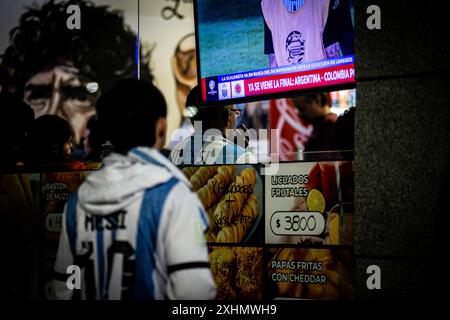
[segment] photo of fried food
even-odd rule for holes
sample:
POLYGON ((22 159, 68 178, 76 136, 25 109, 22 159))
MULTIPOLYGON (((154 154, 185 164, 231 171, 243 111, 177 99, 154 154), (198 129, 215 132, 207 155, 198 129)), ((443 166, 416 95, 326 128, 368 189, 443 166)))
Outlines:
POLYGON ((191 180, 189 179, 193 176, 192 175, 196 173, 199 168, 200 167, 186 167, 181 169, 184 174, 187 178, 187 179, 191 180))
POLYGON ((247 199, 245 204, 242 209, 240 217, 236 221, 229 225, 224 227, 218 232, 217 237, 217 242, 232 242, 236 243, 241 242, 244 238, 247 232, 252 226, 257 217, 259 210, 256 196, 253 192, 247 199))
POLYGON ((217 166, 188 167, 182 168, 182 171, 189 180, 193 189, 197 194, 205 209, 208 215, 209 221, 209 227, 205 236, 207 242, 235 243, 239 243, 244 241, 255 224, 260 214, 261 208, 255 189, 257 182, 257 173, 255 168, 250 166, 244 166, 240 171, 237 166, 229 165, 217 166))
POLYGON ((212 271, 217 287, 217 294, 216 298, 220 300, 256 300, 262 298, 263 269, 262 258, 262 248, 246 247, 213 247, 209 257, 212 271))
POLYGON ((218 205, 214 212, 214 217, 218 226, 223 227, 231 224, 238 219, 249 193, 253 191, 253 188, 256 182, 256 172, 254 168, 244 168, 241 172, 234 180, 230 187, 228 192, 225 197, 218 205))
POLYGON ((227 185, 232 181, 235 170, 234 166, 222 166, 217 169, 217 173, 211 178, 208 181, 205 185, 198 189, 197 193, 201 202, 202 202, 205 208, 209 208, 221 197, 221 193, 216 186, 227 185))
POLYGON ((217 288, 217 294, 216 298, 226 300, 228 299, 233 300, 237 298, 237 294, 236 289, 234 285, 234 281, 236 272, 236 258, 232 248, 224 247, 220 247, 212 251, 209 256, 211 266, 211 270, 214 276, 215 281, 217 288))
POLYGON ((214 176, 217 172, 217 166, 203 166, 205 167, 200 167, 190 178, 191 185, 193 190, 196 191, 198 190, 207 183, 210 178, 214 176))
POLYGON ((275 289, 274 296, 279 297, 289 297, 305 299, 338 300, 336 299, 353 299, 354 295, 354 279, 353 275, 354 267, 354 260, 352 255, 348 250, 330 249, 286 248, 279 248, 273 255, 268 264, 268 276, 275 289))
POLYGON ((239 248, 236 252, 236 263, 237 267, 236 286, 241 295, 246 299, 257 300, 262 298, 262 292, 261 288, 262 278, 262 248, 239 248))

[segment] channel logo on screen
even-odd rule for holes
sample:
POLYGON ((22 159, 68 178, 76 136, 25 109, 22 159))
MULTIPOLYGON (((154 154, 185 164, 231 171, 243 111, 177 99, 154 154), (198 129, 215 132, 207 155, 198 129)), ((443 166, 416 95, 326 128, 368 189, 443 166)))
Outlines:
POLYGON ((208 94, 211 95, 216 95, 217 91, 215 90, 216 84, 214 80, 210 80, 208 84, 209 89, 208 94))
POLYGON ((240 81, 235 81, 231 82, 232 92, 232 98, 236 98, 245 97, 245 91, 244 84, 244 80, 238 80, 240 81))
POLYGON ((230 99, 231 97, 231 87, 229 82, 224 82, 226 83, 221 83, 220 82, 218 92, 219 90, 219 100, 230 99))

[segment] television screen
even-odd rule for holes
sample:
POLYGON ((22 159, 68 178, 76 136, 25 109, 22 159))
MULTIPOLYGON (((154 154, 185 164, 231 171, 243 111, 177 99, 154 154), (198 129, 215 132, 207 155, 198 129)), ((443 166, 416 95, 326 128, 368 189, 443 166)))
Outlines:
POLYGON ((202 101, 209 103, 220 103, 255 100, 272 96, 281 96, 293 91, 311 91, 326 87, 343 88, 352 88, 355 82, 354 61, 354 0, 197 0, 195 4, 197 49, 198 57, 198 75, 202 90, 202 101))

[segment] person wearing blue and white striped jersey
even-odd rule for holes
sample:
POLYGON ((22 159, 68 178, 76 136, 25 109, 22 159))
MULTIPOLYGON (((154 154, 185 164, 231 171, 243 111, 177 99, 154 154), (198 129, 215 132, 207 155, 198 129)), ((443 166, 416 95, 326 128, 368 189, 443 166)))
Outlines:
POLYGON ((187 98, 186 105, 186 109, 194 107, 197 111, 191 118, 194 128, 194 133, 178 142, 172 148, 169 158, 175 165, 226 164, 240 164, 257 163, 256 158, 248 149, 248 144, 250 137, 246 134, 247 128, 241 123, 241 129, 237 130, 236 125, 237 120, 242 110, 233 105, 223 106, 203 106, 200 97, 200 86, 195 86, 190 92, 187 98))
POLYGON ((166 128, 166 104, 162 95, 155 87, 142 81, 129 79, 121 81, 111 90, 103 94, 97 102, 97 112, 100 125, 116 151, 104 159, 104 167, 91 175, 69 199, 63 214, 63 225, 54 270, 53 285, 57 299, 92 299, 103 300, 132 299, 136 300, 159 299, 214 299, 216 294, 216 286, 209 266, 208 249, 203 235, 208 225, 208 218, 196 194, 191 191, 189 183, 181 172, 157 150, 163 146, 166 128), (74 286, 68 285, 71 266, 78 266, 81 270, 81 288, 70 290, 74 286))

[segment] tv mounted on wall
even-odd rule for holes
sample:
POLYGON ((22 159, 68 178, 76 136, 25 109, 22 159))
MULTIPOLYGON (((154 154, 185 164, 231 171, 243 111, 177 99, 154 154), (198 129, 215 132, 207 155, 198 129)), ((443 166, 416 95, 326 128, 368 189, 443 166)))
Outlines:
POLYGON ((354 0, 195 0, 195 14, 198 67, 198 80, 201 85, 203 102, 207 104, 223 104, 250 101, 291 95, 309 91, 328 91, 355 87, 354 50, 354 0))

